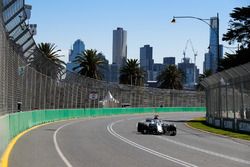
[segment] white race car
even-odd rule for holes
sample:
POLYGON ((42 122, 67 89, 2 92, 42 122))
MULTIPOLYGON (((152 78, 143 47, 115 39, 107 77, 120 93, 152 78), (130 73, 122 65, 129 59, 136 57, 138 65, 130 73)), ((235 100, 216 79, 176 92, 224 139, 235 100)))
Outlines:
POLYGON ((144 121, 138 122, 137 127, 137 132, 139 132, 143 134, 166 134, 171 136, 175 136, 177 134, 176 125, 174 124, 170 124, 165 121, 161 120, 157 118, 148 118, 144 121))

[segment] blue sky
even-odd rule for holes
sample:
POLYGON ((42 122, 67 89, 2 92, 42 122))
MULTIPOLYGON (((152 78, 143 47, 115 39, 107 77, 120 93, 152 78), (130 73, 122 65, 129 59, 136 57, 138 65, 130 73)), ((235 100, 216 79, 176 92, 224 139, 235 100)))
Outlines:
MULTIPOLYGON (((177 64, 181 60, 187 39, 191 39, 195 50, 198 52, 197 61, 198 68, 202 69, 202 63, 204 59, 204 54, 207 50, 209 42, 209 26, 198 20, 192 19, 178 19, 174 25, 170 23, 173 16, 193 16, 206 19, 215 16, 219 12, 220 24, 220 39, 222 38, 222 34, 227 32, 228 22, 230 19, 229 13, 236 7, 240 7, 250 5, 249 0, 165 0, 26 0, 26 3, 32 5, 32 16, 28 22, 38 24, 37 35, 35 36, 36 42, 48 42, 55 43, 65 56, 63 60, 67 61, 68 57, 68 51, 76 39, 83 40, 87 49, 96 49, 104 54, 111 64, 112 62, 112 31, 118 27, 123 27, 127 32, 128 58, 135 58, 139 59, 139 48, 146 44, 150 44, 153 48, 153 57, 156 63, 162 63, 164 57, 171 56, 176 57, 177 64)), ((189 45, 185 54, 193 60, 193 52, 189 45)), ((228 44, 220 40, 222 44, 228 46, 228 44)), ((225 48, 224 51, 231 52, 225 48)))

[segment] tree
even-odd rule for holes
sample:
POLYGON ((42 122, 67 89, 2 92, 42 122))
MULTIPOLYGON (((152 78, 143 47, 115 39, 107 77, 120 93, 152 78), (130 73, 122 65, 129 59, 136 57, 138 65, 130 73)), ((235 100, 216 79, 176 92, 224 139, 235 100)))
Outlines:
POLYGON ((101 53, 97 53, 97 50, 89 49, 90 50, 86 50, 78 55, 77 57, 76 55, 76 59, 74 62, 79 66, 74 67, 73 70, 77 70, 79 74, 84 75, 84 76, 92 78, 101 80, 102 79, 102 75, 100 71, 101 66, 104 62, 104 61, 101 55, 103 54, 101 53))
POLYGON ((40 53, 44 56, 44 58, 40 58, 39 66, 46 68, 46 70, 45 74, 52 77, 57 77, 58 74, 64 69, 65 69, 65 62, 59 59, 59 58, 63 56, 64 55, 59 55, 60 49, 56 49, 57 46, 53 43, 39 43, 38 45, 38 49, 40 53))
POLYGON ((220 62, 219 69, 220 71, 228 69, 232 67, 238 66, 246 63, 250 62, 250 49, 246 49, 244 48, 239 50, 234 54, 232 54, 226 53, 226 55, 220 62))
POLYGON ((160 88, 173 89, 182 89, 183 87, 182 82, 184 77, 182 72, 178 69, 177 69, 176 65, 168 65, 157 77, 157 81, 160 88))
POLYGON ((121 84, 128 84, 133 85, 142 86, 144 82, 144 72, 139 66, 139 64, 138 59, 128 59, 125 64, 120 70, 120 75, 119 79, 121 84))
POLYGON ((60 49, 56 50, 56 46, 57 47, 55 44, 51 43, 39 43, 38 46, 39 50, 43 53, 43 55, 51 61, 54 62, 54 63, 59 65, 60 63, 60 65, 65 64, 62 60, 61 60, 58 58, 63 56, 58 54, 61 50, 60 49))
POLYGON ((204 88, 201 84, 202 81, 207 77, 211 76, 213 74, 211 70, 206 70, 204 73, 199 75, 199 79, 197 87, 197 90, 201 90, 199 91, 204 90, 204 88))
POLYGON ((234 19, 229 22, 229 28, 227 33, 222 35, 223 36, 222 40, 227 41, 228 41, 229 45, 233 44, 237 42, 239 46, 238 50, 233 54, 226 53, 226 54, 225 58, 220 61, 219 66, 219 70, 223 70, 236 66, 250 62, 250 54, 249 56, 250 50, 250 6, 245 7, 239 8, 240 7, 234 8, 234 9, 232 13, 230 15, 232 19, 234 19))

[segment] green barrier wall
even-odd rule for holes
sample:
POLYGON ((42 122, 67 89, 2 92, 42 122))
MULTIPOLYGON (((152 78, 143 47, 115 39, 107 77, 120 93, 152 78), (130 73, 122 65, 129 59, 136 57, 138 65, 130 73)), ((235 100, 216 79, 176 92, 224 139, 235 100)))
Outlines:
MULTIPOLYGON (((1 156, 4 150, 8 144, 11 138, 10 139, 9 123, 9 115, 5 115, 7 116, 0 117, 0 156, 1 156)), ((0 165, 1 167, 1 162, 0 165)))
POLYGON ((101 116, 109 116, 113 115, 132 114, 149 113, 160 112, 204 112, 207 110, 203 107, 164 107, 160 108, 110 108, 88 109, 70 109, 48 110, 39 110, 28 112, 21 112, 7 115, 0 118, 0 154, 1 156, 11 139, 23 131, 37 125, 45 123, 54 121, 70 119, 75 118, 94 117, 101 116))

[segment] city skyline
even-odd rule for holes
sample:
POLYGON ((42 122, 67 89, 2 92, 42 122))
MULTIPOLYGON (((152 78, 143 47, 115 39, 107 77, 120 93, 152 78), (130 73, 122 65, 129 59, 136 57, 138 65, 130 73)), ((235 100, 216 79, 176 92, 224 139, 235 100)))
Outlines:
POLYGON ((127 31, 120 27, 116 27, 118 28, 115 30, 113 30, 113 39, 112 56, 112 60, 113 64, 117 64, 119 67, 123 65, 125 62, 127 58, 127 31))
MULTIPOLYGON (((219 1, 213 0, 204 2, 193 0, 187 2, 178 0, 173 2, 167 2, 163 0, 152 1, 121 1, 109 0, 104 2, 95 0, 86 0, 75 3, 69 0, 53 1, 46 0, 42 1, 26 0, 26 3, 32 5, 32 9, 31 18, 28 22, 37 24, 37 34, 35 37, 36 42, 50 42, 55 43, 65 56, 64 60, 67 60, 68 52, 73 42, 77 39, 83 40, 87 49, 96 49, 104 54, 109 61, 112 62, 112 31, 118 27, 123 27, 127 32, 127 39, 128 51, 127 58, 134 58, 139 59, 140 47, 147 44, 151 45, 154 49, 153 57, 156 63, 162 63, 164 57, 176 57, 176 62, 180 62, 183 57, 183 50, 188 39, 192 40, 195 49, 198 53, 196 64, 201 72, 203 68, 204 54, 208 51, 209 41, 209 27, 203 23, 197 20, 185 19, 177 19, 176 24, 170 23, 173 16, 185 15, 189 15, 207 19, 214 17, 219 13, 220 23, 220 44, 228 46, 227 42, 221 42, 222 34, 226 33, 230 17, 229 15, 235 7, 247 6, 249 3, 245 0, 233 1, 223 0, 219 1)), ((187 57, 190 57, 193 63, 193 55, 190 47, 187 50, 187 57)), ((230 51, 225 49, 229 53, 230 51)))

